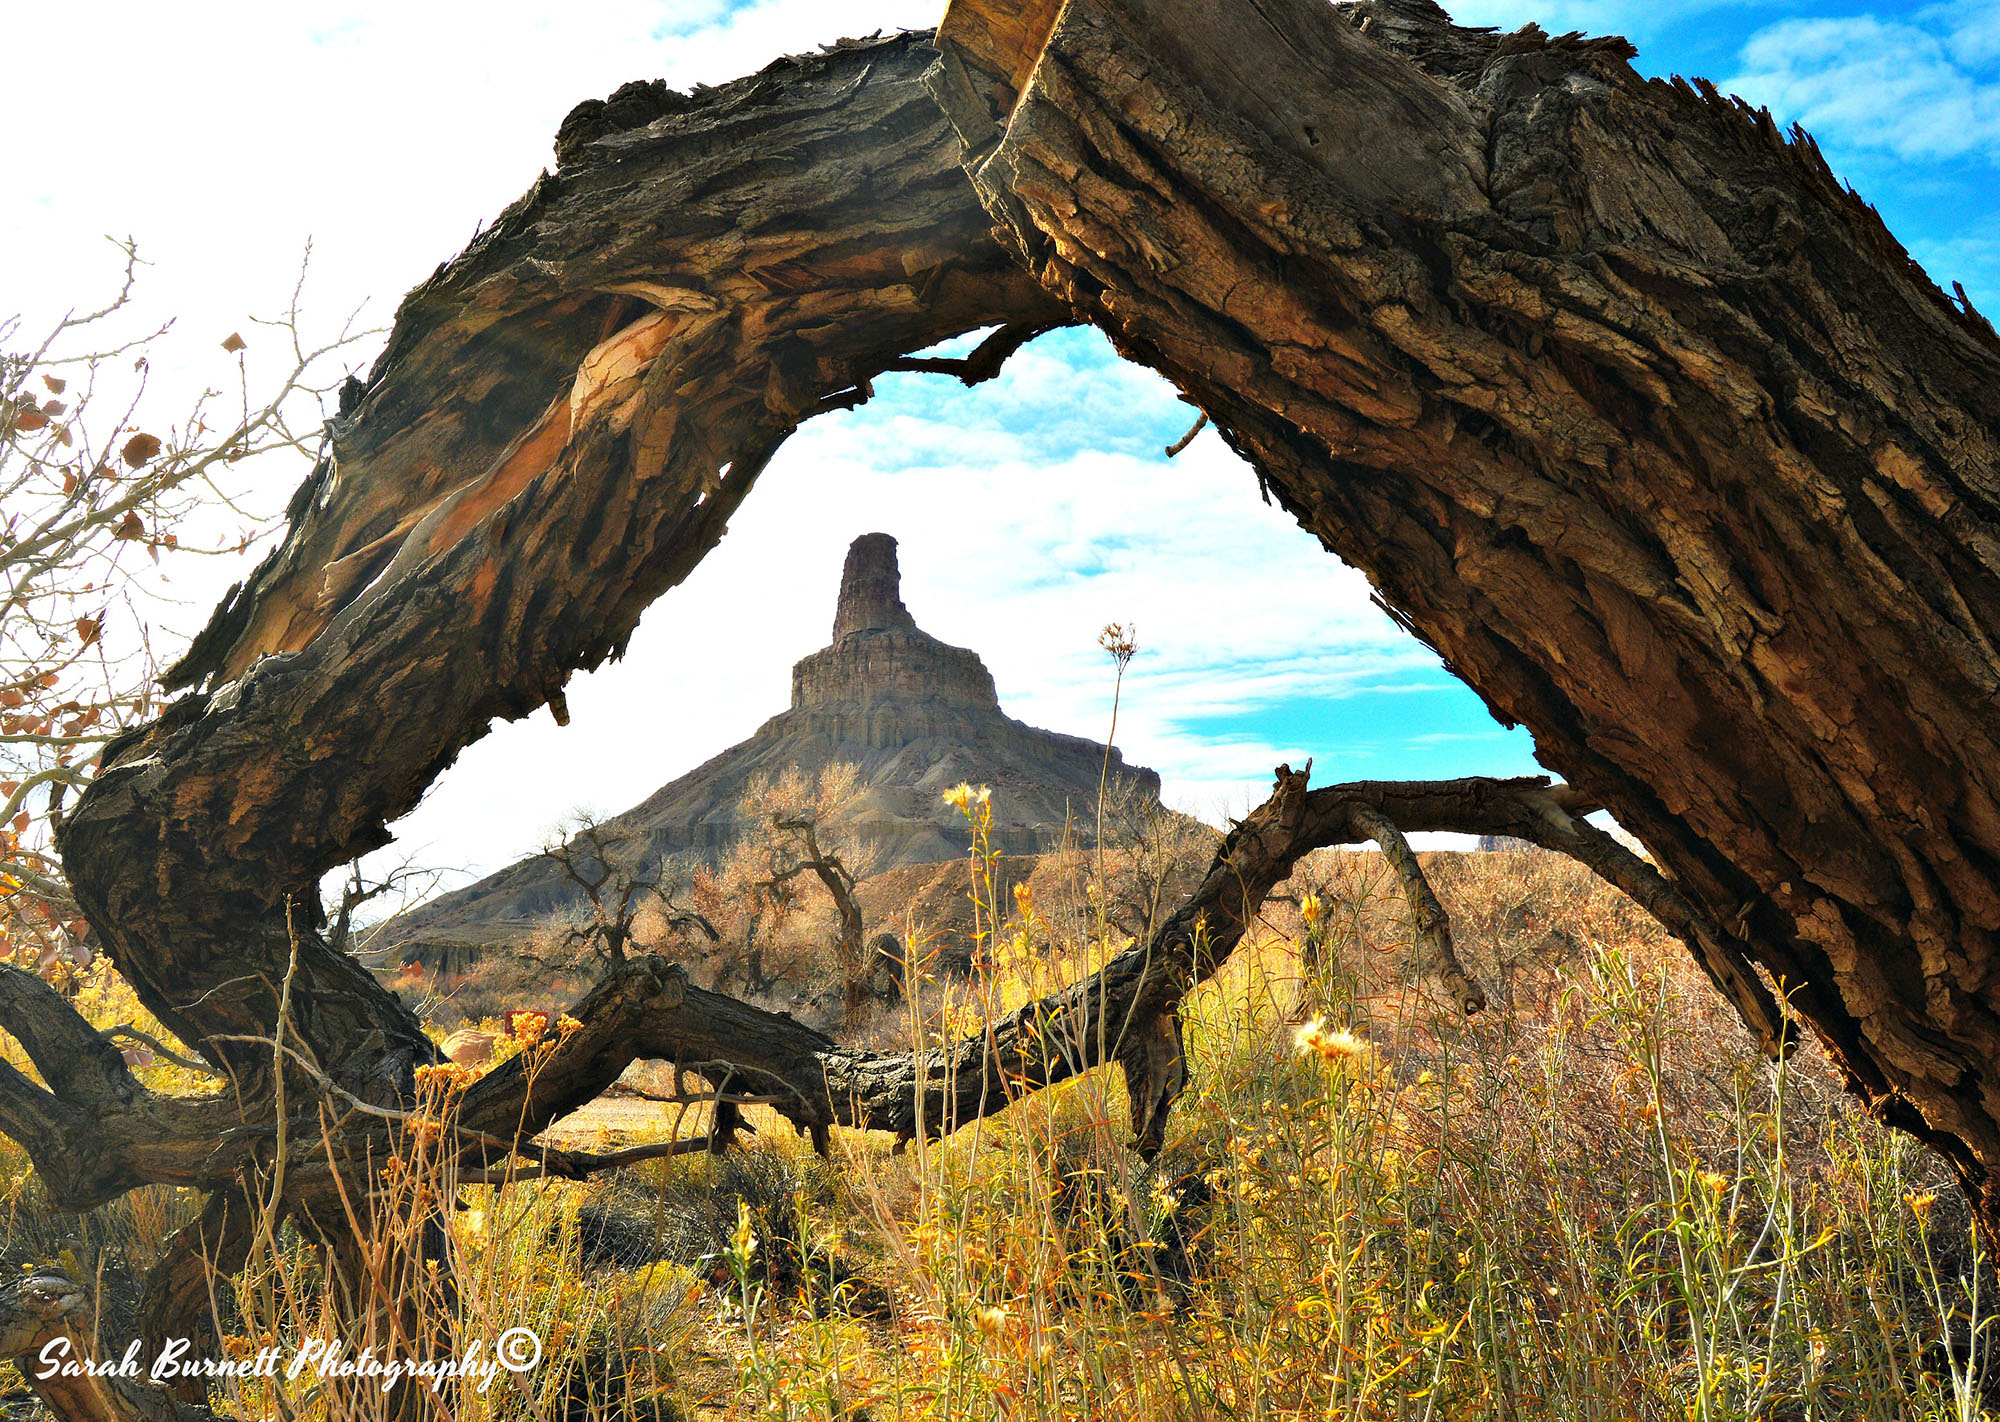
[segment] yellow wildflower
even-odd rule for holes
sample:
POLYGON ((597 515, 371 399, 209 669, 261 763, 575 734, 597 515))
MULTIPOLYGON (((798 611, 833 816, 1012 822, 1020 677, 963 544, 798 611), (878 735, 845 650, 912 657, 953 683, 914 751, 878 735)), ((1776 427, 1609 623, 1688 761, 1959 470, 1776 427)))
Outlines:
POLYGON ((1715 1171, 1703 1170, 1697 1176, 1699 1182, 1718 1200, 1727 1191, 1729 1183, 1726 1177, 1715 1171))
POLYGON ((1300 1027, 1296 1035, 1296 1041, 1300 1051, 1312 1053, 1328 1063, 1358 1062, 1366 1059, 1373 1051, 1372 1045, 1345 1028, 1329 1029, 1322 1018, 1315 1017, 1300 1027))
POLYGON ((1005 1332, 1009 1319, 1008 1311, 999 1307, 982 1306, 974 1309, 974 1320, 981 1334, 990 1339, 997 1339, 1005 1332))
POLYGON ((540 1040, 548 1028, 550 1020, 548 1014, 537 1010, 522 1010, 510 1013, 508 1017, 509 1032, 517 1044, 524 1049, 532 1046, 540 1040))
POLYGON ((1322 916, 1323 906, 1317 894, 1308 891, 1299 901, 1299 910, 1308 929, 1316 928, 1322 916))
POLYGON ((435 1089, 444 1094, 451 1094, 462 1090, 476 1078, 476 1074, 468 1068, 454 1062, 446 1062, 419 1066, 414 1072, 415 1085, 420 1089, 435 1089))
POLYGON ((1929 1213, 1937 1198, 1936 1191, 1926 1191, 1921 1193, 1910 1192, 1905 1195, 1906 1203, 1920 1226, 1926 1225, 1929 1213))

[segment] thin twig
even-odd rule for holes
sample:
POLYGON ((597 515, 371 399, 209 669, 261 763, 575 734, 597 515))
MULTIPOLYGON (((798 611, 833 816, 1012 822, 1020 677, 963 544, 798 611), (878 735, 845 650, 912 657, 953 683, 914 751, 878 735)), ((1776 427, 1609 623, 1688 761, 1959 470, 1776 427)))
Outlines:
POLYGON ((1209 422, 1209 417, 1205 411, 1200 413, 1196 422, 1180 439, 1165 447, 1165 453, 1168 458, 1176 457, 1186 449, 1209 422))
POLYGON ((221 1078, 225 1073, 202 1061, 182 1055, 166 1045, 158 1038, 127 1024, 120 1024, 103 1031, 100 1035, 107 1041, 122 1037, 136 1041, 158 1056, 184 1069, 204 1075, 221 1078))

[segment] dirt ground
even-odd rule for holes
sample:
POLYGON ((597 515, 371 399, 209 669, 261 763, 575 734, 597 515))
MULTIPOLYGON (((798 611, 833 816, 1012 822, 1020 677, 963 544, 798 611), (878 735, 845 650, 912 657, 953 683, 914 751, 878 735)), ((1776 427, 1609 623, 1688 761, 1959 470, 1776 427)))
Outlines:
POLYGON ((658 1131, 670 1123, 678 1108, 638 1097, 612 1095, 600 1097, 551 1125, 541 1138, 561 1147, 588 1149, 607 1141, 622 1141, 644 1132, 658 1131))

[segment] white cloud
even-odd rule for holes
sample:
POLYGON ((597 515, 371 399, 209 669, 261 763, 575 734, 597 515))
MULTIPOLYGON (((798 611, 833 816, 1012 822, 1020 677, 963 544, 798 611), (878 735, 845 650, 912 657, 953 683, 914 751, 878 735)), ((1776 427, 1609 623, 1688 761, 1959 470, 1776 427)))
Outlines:
POLYGON ((1918 23, 1943 31, 1949 51, 1962 64, 1973 68, 2000 62, 2000 7, 1991 0, 1953 0, 1949 3, 1928 6, 1917 14, 1918 23))
POLYGON ((1936 6, 1920 23, 1881 19, 1873 15, 1786 20, 1757 32, 1743 46, 1740 71, 1725 86, 1752 102, 1769 107, 1782 121, 1802 123, 1821 137, 1855 148, 1880 150, 1907 160, 1970 158, 2000 161, 2000 80, 1976 66, 1993 57, 2000 30, 1990 5, 1936 6))
POLYGON ((899 539, 905 601, 925 630, 985 657, 1009 713, 1032 724, 1100 739, 1108 732, 1113 676, 1095 636, 1106 621, 1136 622, 1142 649, 1126 681, 1117 739, 1129 759, 1163 771, 1169 801, 1205 812, 1261 800, 1272 765, 1334 748, 1279 743, 1253 733, 1196 734, 1184 722, 1269 708, 1301 696, 1340 696, 1401 679, 1436 662, 1368 603, 1366 582, 1258 496, 1251 473, 1208 433, 1175 460, 1107 450, 1182 410, 1164 381, 1081 350, 1072 363, 1030 346, 995 381, 968 392, 943 377, 893 377, 880 383, 882 405, 810 423, 780 451, 716 552, 645 615, 625 660, 571 684, 567 730, 540 713, 473 746, 396 833, 428 862, 484 871, 534 848, 542 829, 573 805, 618 811, 737 740, 788 704, 791 662, 826 643, 846 543, 861 532, 888 531, 899 539), (1059 425, 1095 418, 1100 437, 1063 456, 1021 455, 1035 414, 1059 425), (877 456, 920 430, 930 438, 886 469, 877 456), (918 424, 907 407, 931 407, 937 422, 918 424))
POLYGON ((102 288, 113 274, 101 237, 135 235, 154 266, 141 293, 149 311, 181 317, 192 344, 204 349, 245 318, 283 304, 308 237, 315 249, 311 312, 329 327, 364 300, 385 325, 396 301, 551 165, 553 135, 569 107, 636 79, 717 83, 760 68, 774 56, 861 32, 935 23, 940 0, 765 0, 734 8, 719 0, 602 0, 582 9, 534 0, 500 0, 476 8, 441 3, 298 5, 226 0, 186 5, 107 0, 92 4, 9 7, 0 129, 10 136, 5 222, 0 222, 0 265, 16 278, 7 299, 25 307, 33 323, 102 288))

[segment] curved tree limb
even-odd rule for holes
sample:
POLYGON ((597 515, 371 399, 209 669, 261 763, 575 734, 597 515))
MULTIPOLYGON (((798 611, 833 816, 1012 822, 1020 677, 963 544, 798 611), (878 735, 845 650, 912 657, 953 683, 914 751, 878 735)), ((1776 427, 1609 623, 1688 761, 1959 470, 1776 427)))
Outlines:
POLYGON ((1410 909, 1419 954, 1428 970, 1447 984, 1461 1008, 1470 1014, 1487 1006, 1485 992, 1467 976, 1454 951, 1449 918, 1422 870, 1412 848, 1400 829, 1381 812, 1358 804, 1349 810, 1349 822, 1355 835, 1375 840, 1402 886, 1410 909))
MULTIPOLYGON (((1439 813, 1528 819, 1637 882, 1682 925, 1709 972, 1774 1042, 1783 1024, 1752 963, 1780 982, 1877 1112, 1946 1151, 1988 1223, 2000 1222, 2000 986, 2000 496, 2000 346, 1985 323, 1939 294, 1809 143, 1705 88, 1640 80, 1623 42, 1458 30, 1426 0, 1078 0, 1025 6, 954 0, 929 93, 925 39, 905 36, 783 62, 723 89, 579 109, 559 140, 559 166, 405 302, 383 358, 331 428, 330 452, 294 500, 290 533, 175 669, 194 694, 115 743, 57 835, 76 903, 150 1012, 230 1076, 240 1121, 269 1113, 281 982, 293 984, 288 1040, 354 1099, 402 1109, 434 1051, 413 1014, 284 907, 363 851, 490 722, 548 705, 574 671, 620 653, 640 612, 712 548, 775 449, 804 418, 858 396, 890 364, 968 329, 1087 321, 1179 386, 1300 523, 1369 574, 1386 602, 1585 794, 1639 834, 1671 876, 1655 884, 1525 791, 1432 795, 1439 813)), ((642 963, 611 982, 605 1017, 657 1017, 655 1042, 735 1030, 824 1132, 830 1064, 846 1060, 842 1108, 924 1129, 1007 1095, 1009 1067, 1053 1071, 1036 1018, 1004 1057, 875 1062, 671 986, 642 963)), ((1117 1041, 1156 1084, 1175 1078, 1171 1023, 1142 1013, 1166 977, 1138 964, 1117 1041)), ((1424 806, 1388 790, 1350 796, 1413 828, 1424 806)), ((0 1104, 30 1128, 47 1103, 8 1081, 0 1104)), ((582 1091, 603 1062, 561 1063, 549 1068, 582 1091)), ((517 1082, 535 1118, 558 1104, 517 1082)))
MULTIPOLYGON (((1703 919, 1642 860, 1572 813, 1588 808, 1572 790, 1540 778, 1427 782, 1356 782, 1307 790, 1306 773, 1280 766, 1273 795, 1228 834, 1201 882, 1145 942, 1118 955, 1092 976, 1046 996, 944 1047, 895 1055, 851 1049, 793 1019, 691 985, 682 970, 658 958, 639 958, 609 975, 570 1011, 582 1027, 506 1063, 468 1089, 457 1108, 458 1125, 484 1142, 501 1142, 517 1128, 522 1143, 606 1089, 633 1059, 693 1060, 747 1084, 824 1150, 831 1125, 894 1132, 900 1139, 945 1134, 1007 1107, 1022 1096, 1115 1060, 1125 1069, 1137 1146, 1149 1154, 1163 1143, 1167 1113, 1186 1079, 1177 1021, 1182 999, 1229 957, 1271 892, 1312 849, 1367 840, 1397 846, 1385 851, 1410 895, 1419 933, 1432 943, 1426 964, 1468 1013, 1484 1006, 1485 996, 1451 952, 1449 922, 1409 851, 1404 829, 1516 835, 1571 855, 1629 893, 1676 934, 1722 945, 1740 961, 1746 947, 1703 919)), ((549 1151, 537 1174, 582 1175, 626 1163, 621 1157, 549 1151)), ((476 1144, 467 1153, 489 1179, 503 1174, 490 1147, 476 1144)), ((1772 1047, 1785 1040, 1783 1020, 1772 1005, 1770 1023, 1750 1022, 1772 1047)), ((664 1154, 708 1144, 684 1141, 664 1154)))
POLYGON ((117 1050, 59 992, 35 974, 0 963, 0 1025, 20 1042, 42 1080, 39 1085, 10 1065, 0 1061, 0 1128, 27 1150, 52 1203, 67 1210, 91 1210, 140 1184, 159 1183, 205 1187, 234 1176, 269 1133, 245 1123, 236 1104, 225 1097, 173 1097, 151 1092, 141 1085, 117 1050))

